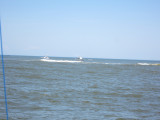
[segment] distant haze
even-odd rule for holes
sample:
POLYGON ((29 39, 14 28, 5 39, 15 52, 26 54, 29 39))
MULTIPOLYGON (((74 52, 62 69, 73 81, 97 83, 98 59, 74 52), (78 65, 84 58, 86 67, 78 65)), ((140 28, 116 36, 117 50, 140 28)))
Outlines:
POLYGON ((156 60, 160 60, 160 0, 0 0, 0 11, 1 17, 2 31, 4 47, 4 53, 8 55, 18 55, 51 56, 74 57, 82 56, 83 57, 105 58, 126 59, 139 59, 156 60))

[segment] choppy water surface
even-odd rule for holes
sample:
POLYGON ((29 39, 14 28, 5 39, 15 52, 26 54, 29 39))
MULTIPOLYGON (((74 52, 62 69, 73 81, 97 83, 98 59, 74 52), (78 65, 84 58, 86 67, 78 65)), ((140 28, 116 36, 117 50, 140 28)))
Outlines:
MULTIPOLYGON (((84 62, 67 62, 76 60, 73 58, 50 58, 54 61, 41 61, 39 57, 5 56, 6 81, 8 102, 9 116, 10 120, 20 120, 18 119, 27 120, 159 120, 160 118, 160 61, 147 61, 125 60, 99 59, 85 59, 84 62)), ((2 74, 2 70, 0 70, 0 119, 5 119, 5 108, 3 87, 2 74)))

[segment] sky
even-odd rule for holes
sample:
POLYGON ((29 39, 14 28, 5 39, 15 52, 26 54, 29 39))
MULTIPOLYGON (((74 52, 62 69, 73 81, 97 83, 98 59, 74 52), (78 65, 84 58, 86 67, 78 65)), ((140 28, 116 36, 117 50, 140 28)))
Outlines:
POLYGON ((2 30, 2 35, 4 50, 4 54, 9 55, 21 55, 44 56, 71 57, 77 57, 79 56, 91 58, 102 58, 125 59, 133 59, 160 60, 160 0, 0 0, 0 11, 2 30))

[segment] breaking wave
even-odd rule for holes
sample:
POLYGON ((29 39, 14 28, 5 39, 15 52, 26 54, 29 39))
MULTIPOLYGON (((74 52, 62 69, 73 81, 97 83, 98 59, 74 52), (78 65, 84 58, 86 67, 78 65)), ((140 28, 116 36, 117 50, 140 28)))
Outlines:
POLYGON ((147 63, 137 63, 137 65, 160 65, 160 63, 155 64, 147 63))
POLYGON ((41 61, 48 62, 53 62, 66 63, 79 63, 83 61, 79 61, 67 60, 57 60, 45 59, 41 59, 41 61))
POLYGON ((85 61, 71 60, 60 60, 46 59, 41 59, 39 60, 45 62, 49 62, 64 63, 76 63, 91 64, 98 64, 113 65, 141 65, 142 66, 153 65, 157 66, 160 65, 160 63, 113 63, 99 62, 93 62, 85 61))

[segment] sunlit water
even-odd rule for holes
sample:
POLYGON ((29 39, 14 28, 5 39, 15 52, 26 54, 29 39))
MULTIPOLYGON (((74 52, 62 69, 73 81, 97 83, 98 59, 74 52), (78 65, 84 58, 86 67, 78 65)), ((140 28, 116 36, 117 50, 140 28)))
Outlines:
MULTIPOLYGON (((5 63, 6 81, 8 104, 8 111, 10 120, 81 120, 160 120, 160 61, 147 61, 125 60, 101 59, 86 59, 82 62, 78 62, 73 58, 51 58, 53 61, 41 61, 39 57, 5 56, 5 63)), ((2 70, 0 70, 0 119, 6 119, 4 96, 2 74, 2 70)))

